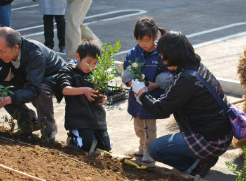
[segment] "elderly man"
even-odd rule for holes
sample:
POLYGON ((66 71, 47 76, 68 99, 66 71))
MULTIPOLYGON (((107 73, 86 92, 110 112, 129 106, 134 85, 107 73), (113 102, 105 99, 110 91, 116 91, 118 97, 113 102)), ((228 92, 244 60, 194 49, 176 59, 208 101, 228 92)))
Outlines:
POLYGON ((37 41, 23 38, 18 32, 11 28, 7 27, 0 27, 0 59, 1 63, 0 74, 1 75, 0 84, 4 86, 8 86, 12 85, 14 93, 4 98, 0 96, 0 109, 4 107, 11 116, 17 120, 19 130, 16 134, 20 136, 31 136, 33 131, 41 129, 42 138, 45 141, 55 141, 55 136, 57 131, 57 127, 54 118, 52 96, 54 93, 59 103, 63 97, 56 88, 56 77, 60 68, 67 63, 53 51, 37 41), (35 112, 24 104, 30 102, 31 102, 37 110, 38 118, 35 112))

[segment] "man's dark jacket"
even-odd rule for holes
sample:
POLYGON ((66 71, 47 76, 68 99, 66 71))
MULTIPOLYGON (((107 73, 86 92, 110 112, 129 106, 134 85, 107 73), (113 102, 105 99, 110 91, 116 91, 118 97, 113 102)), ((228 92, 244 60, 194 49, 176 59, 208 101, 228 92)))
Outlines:
POLYGON ((21 50, 20 67, 17 69, 10 63, 12 73, 14 74, 14 78, 9 82, 0 82, 4 85, 7 83, 14 86, 16 90, 13 95, 10 95, 13 104, 17 104, 17 105, 26 103, 31 101, 38 96, 41 91, 42 83, 50 85, 55 94, 57 98, 58 102, 60 102, 62 98, 62 94, 58 90, 56 84, 56 78, 58 74, 59 70, 62 66, 66 65, 66 61, 64 60, 52 50, 48 48, 38 41, 22 38, 20 49, 21 50))
MULTIPOLYGON (((99 106, 94 104, 88 100, 86 96, 82 94, 82 95, 69 96, 65 96, 66 105, 65 110, 65 129, 69 130, 78 129, 104 130, 107 130, 106 119, 106 113, 103 106, 99 106)), ((84 73, 74 64, 69 64, 63 67, 60 71, 57 81, 61 90, 67 86, 76 87, 92 87, 94 86, 85 79, 89 78, 89 74, 84 73)))

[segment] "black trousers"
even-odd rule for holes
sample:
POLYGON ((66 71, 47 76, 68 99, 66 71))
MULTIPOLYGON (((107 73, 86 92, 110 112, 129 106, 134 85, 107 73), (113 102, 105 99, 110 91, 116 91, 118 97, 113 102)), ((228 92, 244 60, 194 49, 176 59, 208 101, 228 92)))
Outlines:
POLYGON ((53 49, 54 45, 54 31, 53 20, 55 17, 55 20, 57 24, 57 35, 59 42, 59 48, 63 46, 65 46, 65 16, 63 15, 45 15, 43 16, 44 30, 44 34, 45 40, 44 44, 51 49, 53 49))
POLYGON ((107 130, 100 130, 82 129, 78 129, 79 135, 82 139, 83 144, 82 149, 89 151, 93 142, 93 141, 97 141, 97 146, 95 147, 103 150, 110 151, 111 149, 110 141, 109 136, 107 130))
MULTIPOLYGON (((9 104, 4 106, 5 110, 15 119, 17 120, 18 127, 24 130, 33 122, 37 120, 37 117, 40 123, 41 127, 41 132, 42 136, 45 136, 50 137, 52 133, 57 133, 57 126, 54 117, 54 112, 52 96, 53 94, 52 88, 48 85, 43 83, 41 91, 39 96, 31 101, 34 107, 36 108, 38 116, 36 117, 36 112, 29 108, 24 104, 19 105, 9 104)), ((16 88, 13 90, 16 91, 16 88)), ((11 84, 14 85, 16 84, 11 84)))

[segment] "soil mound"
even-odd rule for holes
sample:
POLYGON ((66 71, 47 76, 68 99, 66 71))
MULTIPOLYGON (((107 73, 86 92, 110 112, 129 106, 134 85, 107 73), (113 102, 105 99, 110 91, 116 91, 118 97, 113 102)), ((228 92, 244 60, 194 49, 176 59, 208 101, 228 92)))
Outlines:
POLYGON ((5 127, 0 127, 0 181, 15 180, 15 181, 22 180, 67 180, 65 181, 74 180, 79 180, 94 181, 103 180, 107 181, 120 180, 124 180, 169 181, 190 181, 195 179, 186 175, 179 174, 164 168, 155 167, 144 169, 137 169, 136 167, 123 163, 123 159, 115 158, 107 154, 102 155, 94 154, 89 154, 80 149, 67 146, 64 142, 52 144, 43 143, 39 138, 27 138, 23 139, 15 138, 5 127), (10 170, 11 167, 14 170, 10 170))

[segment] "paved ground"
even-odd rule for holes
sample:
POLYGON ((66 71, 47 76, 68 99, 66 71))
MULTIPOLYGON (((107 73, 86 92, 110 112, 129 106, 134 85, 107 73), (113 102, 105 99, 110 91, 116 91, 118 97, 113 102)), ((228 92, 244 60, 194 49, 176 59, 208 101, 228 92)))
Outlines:
MULTIPOLYGON (((105 106, 107 113, 107 117, 108 129, 110 136, 114 143, 113 153, 120 154, 127 154, 132 152, 136 148, 138 144, 138 140, 134 132, 133 126, 133 122, 131 120, 131 116, 126 112, 127 106, 127 101, 121 101, 121 102, 114 104, 110 106, 105 106)), ((224 59, 220 59, 219 57, 225 57, 236 66, 238 57, 242 52, 246 38, 246 36, 240 37, 213 44, 205 46, 195 49, 203 57, 209 56, 208 60, 203 62, 209 67, 213 68, 213 64, 210 60, 219 60, 223 62, 224 59), (224 47, 230 50, 229 52, 227 51, 223 52, 218 50, 216 54, 209 54, 210 51, 216 51, 213 49, 217 47, 224 47)), ((235 180, 235 175, 226 167, 225 162, 230 162, 234 163, 239 166, 239 169, 243 164, 243 160, 240 149, 236 149, 230 148, 224 155, 220 157, 219 161, 216 165, 210 172, 206 178, 207 179, 213 181, 228 181, 235 180)), ((66 141, 66 131, 64 128, 64 113, 65 105, 64 100, 59 104, 54 103, 55 115, 58 126, 58 133, 56 137, 56 141, 66 141)), ((169 134, 178 131, 176 127, 171 125, 173 125, 173 118, 167 119, 161 119, 157 121, 157 132, 158 136, 169 134)), ((235 76, 236 67, 224 67, 222 63, 220 70, 220 71, 226 69, 235 69, 233 74, 230 76, 235 76)), ((228 97, 230 101, 235 101, 240 99, 241 96, 237 97, 229 95, 228 97)), ((0 118, 7 114, 2 108, 0 111, 0 118)), ((158 166, 166 167, 171 169, 173 169, 161 163, 157 163, 158 166)), ((213 73, 220 75, 218 70, 213 73)), ((32 107, 29 103, 28 106, 32 107)))

